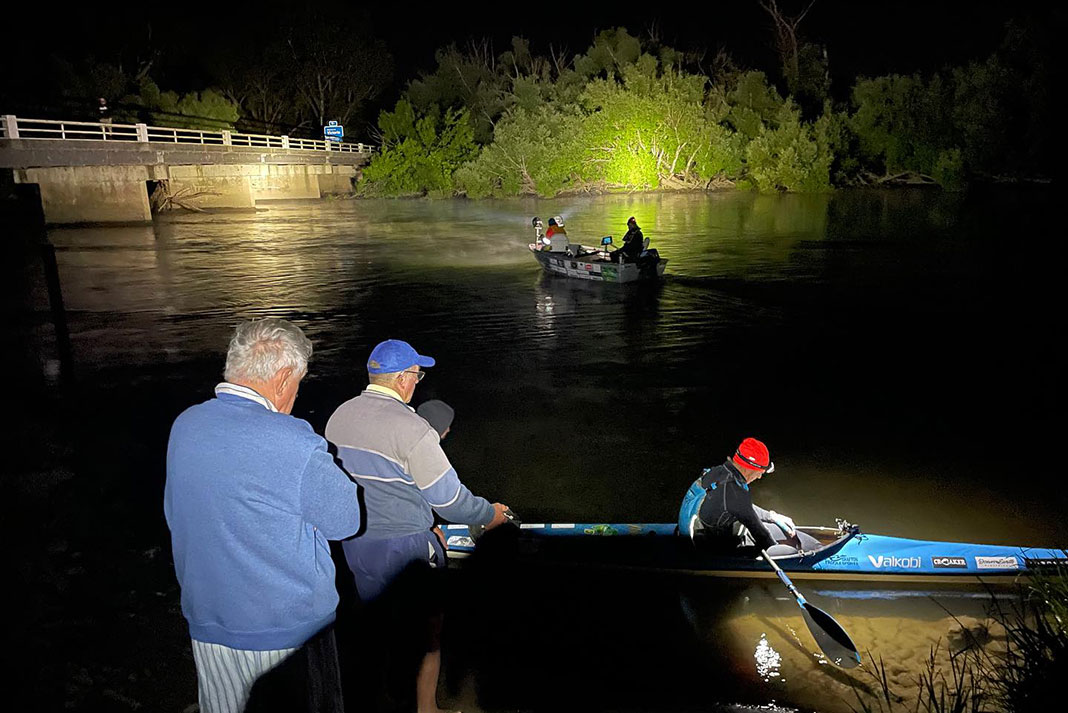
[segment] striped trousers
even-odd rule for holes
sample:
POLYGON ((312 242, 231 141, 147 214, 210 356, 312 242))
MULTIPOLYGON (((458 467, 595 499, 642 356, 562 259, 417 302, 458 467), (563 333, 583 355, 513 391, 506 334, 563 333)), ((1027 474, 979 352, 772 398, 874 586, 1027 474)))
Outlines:
POLYGON ((245 709, 252 687, 258 678, 278 665, 298 649, 294 648, 264 651, 240 650, 217 644, 202 642, 192 639, 192 647, 197 672, 200 713, 241 713, 245 709))

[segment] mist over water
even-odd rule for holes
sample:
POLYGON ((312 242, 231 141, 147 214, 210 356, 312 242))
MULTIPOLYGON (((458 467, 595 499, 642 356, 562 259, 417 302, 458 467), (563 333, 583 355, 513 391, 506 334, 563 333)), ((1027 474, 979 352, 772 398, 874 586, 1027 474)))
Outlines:
MULTIPOLYGON (((294 412, 321 430, 334 407, 364 388, 367 353, 381 339, 402 338, 438 360, 412 400, 443 399, 458 413, 445 450, 472 491, 507 503, 526 521, 673 522, 682 495, 701 468, 722 462, 742 437, 753 435, 769 444, 777 471, 754 487, 754 500, 803 524, 830 524, 840 516, 873 533, 958 541, 1050 546, 1068 545, 1064 495, 1052 442, 1060 379, 1054 335, 1064 328, 1054 309, 1050 197, 1040 191, 955 195, 931 191, 845 192, 819 196, 734 194, 618 196, 547 201, 343 201, 272 205, 256 212, 165 216, 149 227, 52 230, 74 353, 73 390, 59 399, 83 419, 81 438, 93 442, 114 508, 131 510, 145 538, 165 539, 160 508, 166 431, 180 409, 209 397, 220 376, 229 333, 239 319, 270 315, 293 320, 305 329, 317 348, 294 412), (532 216, 564 215, 570 240, 592 245, 610 233, 619 241, 632 214, 669 264, 658 284, 600 285, 544 275, 527 250, 532 216)), ((792 625, 811 649, 795 605, 769 584, 745 592, 704 581, 700 594, 679 598, 687 586, 630 579, 620 585, 653 593, 671 621, 659 629, 649 617, 634 637, 603 634, 615 655, 655 646, 681 667, 716 656, 737 688, 724 687, 725 700, 760 698, 813 706, 821 686, 807 668, 812 652, 782 651, 792 625), (706 633, 680 644, 686 630, 706 633), (711 614, 701 606, 720 596, 711 614)), ((815 602, 865 632, 854 636, 920 651, 927 625, 945 614, 905 598, 886 601, 815 594, 815 602), (877 625, 892 619, 900 641, 877 625)), ((28 395, 59 392, 51 325, 41 317, 22 329, 23 354, 12 358, 28 395)), ((596 596, 553 576, 523 583, 553 589, 541 613, 561 629, 596 637, 596 596), (568 628, 568 616, 581 613, 588 623, 568 628)), ((614 600, 612 612, 646 605, 632 590, 614 600)), ((47 305, 37 285, 22 300, 42 315, 47 305)), ((485 625, 461 606, 451 622, 485 625)), ((500 693, 499 706, 524 707, 521 695, 500 693)), ((573 637, 560 645, 570 649, 590 643, 573 637)), ((680 710, 700 704, 681 696, 680 710)))

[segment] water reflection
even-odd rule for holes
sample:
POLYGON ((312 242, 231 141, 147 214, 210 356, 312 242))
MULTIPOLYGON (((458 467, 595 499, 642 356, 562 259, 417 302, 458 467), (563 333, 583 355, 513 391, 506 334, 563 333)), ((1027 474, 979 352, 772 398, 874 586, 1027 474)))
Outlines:
POLYGON ((758 675, 767 683, 780 677, 781 656, 768 642, 766 635, 762 633, 754 653, 754 658, 756 665, 758 675))
MULTIPOLYGON (((681 491, 697 469, 718 460, 741 435, 761 434, 788 468, 762 484, 762 501, 812 523, 845 516, 868 529, 915 536, 1042 545, 1068 540, 1068 529, 1039 487, 1013 494, 1014 506, 1029 517, 1006 517, 1002 470, 986 456, 988 444, 1044 428, 1045 391, 1031 383, 1054 370, 1053 350, 1006 351, 990 348, 993 335, 1012 333, 1018 310, 990 308, 984 281, 993 268, 986 244, 1002 235, 995 203, 971 204, 941 193, 907 191, 774 196, 743 194, 624 196, 543 201, 343 201, 277 206, 252 213, 184 216, 162 219, 152 228, 53 230, 76 351, 84 365, 128 366, 199 364, 222 350, 232 323, 242 317, 272 315, 294 318, 316 340, 317 354, 308 389, 297 409, 314 420, 359 387, 359 365, 376 340, 403 334, 442 358, 421 393, 461 402, 465 436, 457 435, 456 456, 485 486, 497 488, 543 520, 670 520, 681 491), (602 285, 544 275, 526 250, 531 214, 567 214, 569 231, 578 241, 616 231, 634 214, 655 246, 670 260, 667 278, 655 284, 602 285), (529 439, 565 414, 567 432, 601 434, 599 446, 626 458, 559 459, 529 439), (543 489, 577 477, 585 484, 546 500, 543 489), (615 498, 620 481, 642 490, 643 498, 615 498), (475 370, 481 375, 477 396, 464 394, 475 370)), ((1037 311, 1028 293, 1001 293, 1004 301, 1025 300, 1027 315, 1037 311)), ((1039 348, 1050 330, 1036 330, 1039 348)), ((1040 215, 1031 205, 1019 217, 1040 215)))

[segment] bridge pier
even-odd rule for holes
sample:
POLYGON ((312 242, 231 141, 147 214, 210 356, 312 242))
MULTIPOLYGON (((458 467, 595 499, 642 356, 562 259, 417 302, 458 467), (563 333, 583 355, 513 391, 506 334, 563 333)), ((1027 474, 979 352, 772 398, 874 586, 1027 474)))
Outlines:
POLYGON ((224 208, 231 209, 252 209, 255 205, 248 175, 256 166, 214 165, 182 165, 168 167, 169 191, 184 202, 202 209, 224 208))
POLYGON ((147 181, 154 178, 148 166, 67 166, 63 167, 31 168, 15 171, 17 182, 39 185, 42 205, 46 221, 51 224, 78 223, 148 223, 153 220, 147 192, 147 181))

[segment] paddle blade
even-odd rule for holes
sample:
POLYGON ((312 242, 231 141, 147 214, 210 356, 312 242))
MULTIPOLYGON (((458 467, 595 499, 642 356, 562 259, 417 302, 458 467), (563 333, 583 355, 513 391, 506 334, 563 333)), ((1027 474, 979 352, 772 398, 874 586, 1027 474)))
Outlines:
POLYGON ((802 606, 804 620, 817 644, 831 662, 843 668, 853 668, 860 664, 861 660, 860 655, 848 634, 830 615, 806 601, 802 606))

